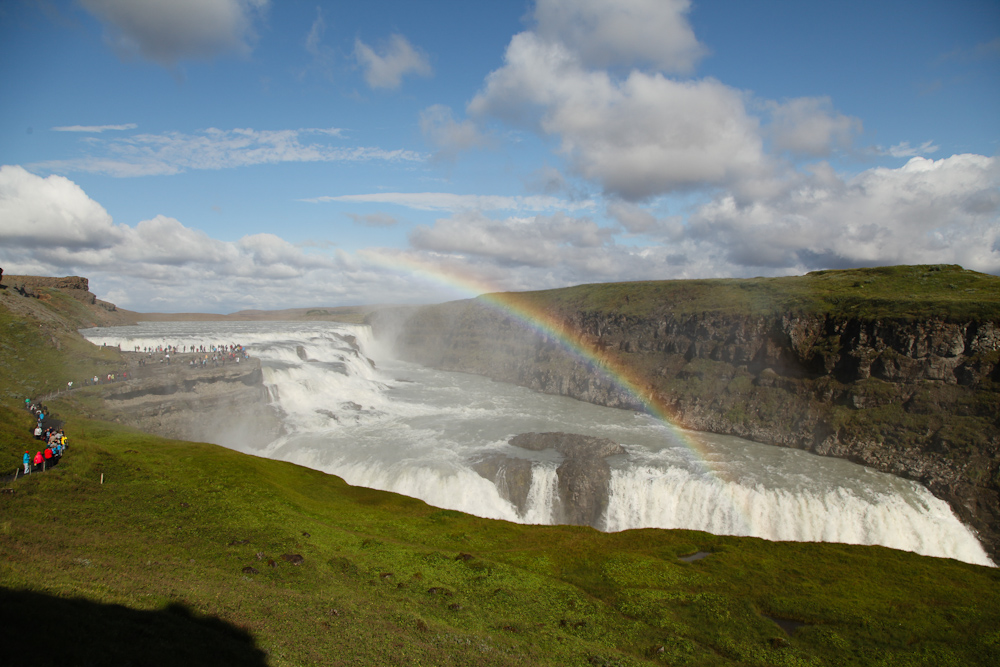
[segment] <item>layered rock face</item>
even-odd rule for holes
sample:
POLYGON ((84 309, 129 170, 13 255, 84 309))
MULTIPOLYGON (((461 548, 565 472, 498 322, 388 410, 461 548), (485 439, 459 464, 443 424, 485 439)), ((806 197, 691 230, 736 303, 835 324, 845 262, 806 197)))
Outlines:
POLYGON ((404 311, 384 312, 371 319, 376 335, 394 337, 400 357, 437 368, 480 374, 501 381, 608 406, 640 410, 654 407, 685 428, 735 435, 763 443, 805 449, 821 455, 836 456, 920 482, 949 503, 960 518, 975 529, 994 560, 1000 552, 1000 321, 975 319, 956 320, 945 317, 883 319, 824 314, 729 315, 711 312, 673 314, 668 307, 646 314, 627 314, 609 309, 570 309, 553 305, 546 316, 560 323, 563 341, 479 300, 470 300, 404 311), (587 350, 589 359, 569 352, 574 348, 587 350))
POLYGON ((125 383, 106 386, 104 394, 105 403, 115 420, 161 436, 217 444, 245 451, 259 448, 274 440, 280 433, 280 419, 268 401, 259 361, 252 358, 240 363, 229 363, 225 366, 201 368, 188 366, 182 354, 174 363, 142 367, 130 366, 138 376, 125 383))
MULTIPOLYGON (((611 471, 605 457, 626 454, 623 446, 608 439, 568 433, 551 432, 521 434, 509 440, 510 445, 531 451, 553 450, 563 457, 556 471, 558 482, 558 498, 554 508, 555 523, 592 526, 601 530, 601 519, 607 507, 611 471)), ((498 454, 473 462, 472 466, 480 475, 494 482, 503 497, 513 503, 523 515, 526 510, 532 475, 532 462, 526 459, 498 454)))

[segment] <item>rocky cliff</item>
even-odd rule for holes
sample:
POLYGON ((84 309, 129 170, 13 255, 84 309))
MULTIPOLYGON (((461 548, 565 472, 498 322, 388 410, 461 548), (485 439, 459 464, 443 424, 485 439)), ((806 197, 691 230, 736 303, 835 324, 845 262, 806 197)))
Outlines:
POLYGON ((51 277, 21 275, 4 275, 0 284, 0 304, 19 315, 28 315, 44 322, 49 322, 70 330, 91 326, 113 326, 135 322, 134 314, 120 310, 112 303, 98 299, 89 289, 89 279, 77 276, 51 277))
MULTIPOLYGON (((521 434, 509 439, 509 445, 531 451, 554 450, 562 458, 556 470, 558 495, 555 502, 554 515, 557 523, 590 526, 602 529, 602 517, 608 505, 611 471, 605 457, 626 454, 625 448, 609 439, 568 433, 550 432, 521 434)), ((502 497, 514 504, 522 515, 526 510, 532 475, 532 461, 499 453, 473 462, 472 466, 480 475, 494 482, 502 497)))
POLYGON ((126 352, 125 357, 132 361, 129 367, 133 377, 129 381, 105 386, 103 394, 109 418, 166 437, 218 444, 244 451, 256 449, 270 442, 280 434, 280 419, 269 404, 259 361, 252 358, 240 363, 203 367, 188 365, 190 355, 176 354, 170 364, 158 363, 140 367, 134 362, 144 355, 126 352))
POLYGON ((411 310, 384 311, 370 319, 377 335, 393 337, 402 358, 445 369, 481 374, 494 379, 612 407, 662 411, 682 427, 732 435, 843 458, 923 483, 975 530, 994 559, 1000 557, 1000 279, 948 266, 819 272, 795 278, 742 281, 678 281, 591 286, 457 302, 411 310))

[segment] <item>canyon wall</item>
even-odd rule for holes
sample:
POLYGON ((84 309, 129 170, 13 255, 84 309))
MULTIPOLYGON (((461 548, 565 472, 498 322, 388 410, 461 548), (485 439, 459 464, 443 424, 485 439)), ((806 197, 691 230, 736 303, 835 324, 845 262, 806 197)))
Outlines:
MULTIPOLYGON (((218 444, 243 451, 259 448, 275 439, 280 434, 280 419, 268 400, 259 360, 252 358, 239 363, 205 367, 191 366, 187 363, 192 355, 174 355, 172 364, 155 363, 144 367, 131 363, 128 368, 133 378, 126 382, 105 386, 103 396, 109 419, 165 437, 218 444)), ((125 353, 125 357, 133 361, 144 356, 140 353, 125 353)))
POLYGON ((554 290, 533 300, 531 308, 520 311, 479 299, 418 308, 381 311, 369 319, 378 337, 392 339, 401 358, 437 368, 479 374, 498 380, 611 407, 661 411, 680 426, 839 457, 923 483, 932 493, 948 502, 959 517, 976 531, 995 560, 1000 551, 1000 317, 903 316, 873 317, 812 308, 753 314, 752 309, 672 308, 670 302, 636 308, 638 284, 618 307, 571 305, 554 290))

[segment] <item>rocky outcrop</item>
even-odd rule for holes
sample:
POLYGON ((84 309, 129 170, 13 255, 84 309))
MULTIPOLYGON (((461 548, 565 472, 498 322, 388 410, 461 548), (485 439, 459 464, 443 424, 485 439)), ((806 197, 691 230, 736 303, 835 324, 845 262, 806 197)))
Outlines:
POLYGON ((110 418, 161 436, 217 444, 244 451, 257 449, 274 440, 280 434, 280 419, 268 402, 259 361, 252 359, 219 367, 191 367, 186 362, 185 355, 176 355, 174 363, 142 367, 132 366, 133 380, 106 386, 104 397, 110 418))
POLYGON ((527 317, 479 299, 379 314, 370 320, 378 337, 392 332, 400 357, 430 366, 470 373, 607 406, 658 412, 684 428, 720 433, 846 459, 923 483, 976 531, 994 560, 1000 558, 1000 308, 978 308, 992 314, 971 316, 950 312, 947 303, 922 316, 864 314, 862 306, 791 308, 760 313, 672 307, 669 302, 639 310, 625 298, 618 307, 568 307, 555 290, 535 299, 527 317))
POLYGON ((30 316, 44 322, 51 322, 69 330, 97 326, 111 326, 134 323, 134 314, 121 311, 112 303, 98 299, 89 289, 89 279, 77 276, 53 277, 18 275, 4 275, 0 287, 0 303, 16 314, 30 316))
MULTIPOLYGON (((550 432, 522 434, 509 439, 509 445, 532 451, 554 450, 563 457, 556 471, 558 482, 558 502, 554 510, 556 523, 591 526, 603 529, 603 516, 607 508, 611 472, 605 457, 626 454, 621 445, 608 439, 575 434, 550 432)), ((494 482, 503 497, 513 503, 523 516, 527 508, 527 500, 531 482, 533 462, 524 458, 497 454, 473 462, 472 467, 482 476, 494 482)))
POLYGON ((89 292, 89 279, 77 276, 53 277, 22 275, 6 275, 3 282, 15 289, 26 291, 32 291, 36 288, 53 288, 86 293, 89 292))

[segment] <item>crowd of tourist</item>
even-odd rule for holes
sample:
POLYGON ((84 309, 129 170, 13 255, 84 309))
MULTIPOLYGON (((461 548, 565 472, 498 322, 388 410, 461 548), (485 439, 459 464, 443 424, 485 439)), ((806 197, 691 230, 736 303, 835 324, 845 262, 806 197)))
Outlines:
MULTIPOLYGON (((57 464, 65 452, 67 439, 61 424, 50 419, 47 408, 40 402, 33 402, 30 398, 25 398, 25 408, 32 413, 36 421, 31 431, 35 439, 40 442, 38 451, 32 456, 29 448, 23 455, 23 474, 42 471, 57 464)), ((175 357, 180 354, 191 355, 187 365, 194 367, 218 366, 247 360, 251 357, 244 345, 230 344, 228 345, 198 345, 142 347, 136 346, 134 351, 146 354, 139 361, 140 366, 147 364, 156 355, 159 359, 159 363, 170 364, 172 353, 175 357)), ((127 369, 116 373, 109 373, 104 376, 95 375, 84 380, 83 386, 99 385, 127 381, 132 378, 127 369)), ((74 389, 74 381, 68 381, 66 387, 68 391, 74 389)))
POLYGON ((61 426, 53 423, 47 409, 43 404, 33 402, 26 397, 25 402, 25 408, 35 416, 36 423, 32 430, 35 440, 40 441, 39 449, 33 456, 28 448, 22 458, 23 474, 44 471, 57 464, 64 454, 67 447, 67 438, 61 426))
POLYGON ((159 363, 170 365, 173 357, 175 362, 179 354, 192 355, 187 364, 192 367, 205 367, 209 365, 217 366, 249 359, 249 354, 246 348, 240 344, 200 345, 182 345, 134 346, 132 351, 146 355, 138 360, 138 365, 143 366, 157 359, 159 363))

